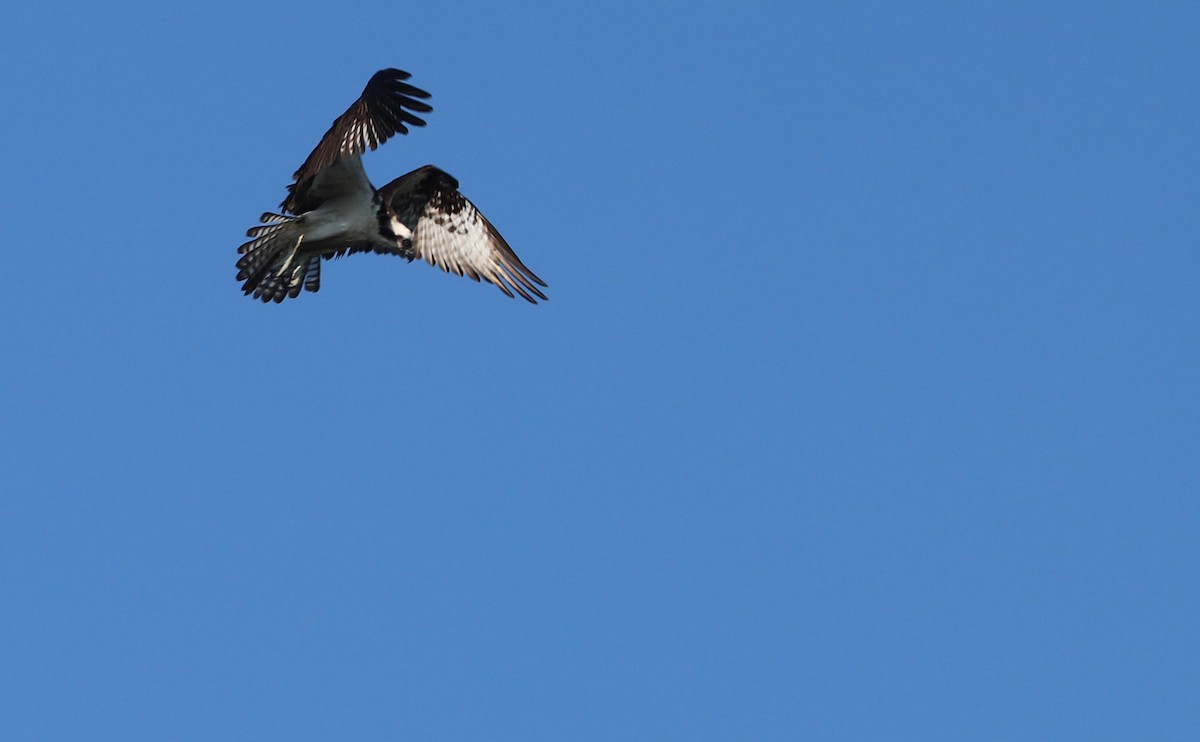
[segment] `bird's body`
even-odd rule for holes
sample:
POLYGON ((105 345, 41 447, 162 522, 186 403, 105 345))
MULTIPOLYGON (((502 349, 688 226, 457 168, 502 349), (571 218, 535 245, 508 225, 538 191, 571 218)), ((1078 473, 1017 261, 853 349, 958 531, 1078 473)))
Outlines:
POLYGON ((509 296, 519 295, 532 303, 547 297, 537 288, 547 285, 526 267, 495 229, 459 191, 454 177, 429 164, 376 189, 368 180, 360 159, 363 152, 377 147, 395 133, 407 133, 406 125, 422 126, 426 123, 412 112, 427 113, 433 109, 421 100, 429 94, 404 82, 410 75, 390 68, 375 74, 358 100, 333 125, 295 175, 279 213, 264 213, 260 224, 246 232, 253 239, 239 247, 238 275, 245 293, 266 302, 298 296, 302 290, 319 290, 321 260, 361 252, 397 255, 410 261, 420 258, 447 271, 489 281, 509 296))

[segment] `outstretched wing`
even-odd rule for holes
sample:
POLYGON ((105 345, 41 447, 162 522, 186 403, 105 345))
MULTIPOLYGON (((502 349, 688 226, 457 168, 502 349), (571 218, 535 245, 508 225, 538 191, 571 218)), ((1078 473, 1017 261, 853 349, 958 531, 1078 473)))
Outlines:
POLYGON ((409 73, 395 69, 385 69, 373 75, 361 95, 348 110, 336 119, 313 151, 294 175, 294 183, 288 187, 288 196, 281 205, 285 213, 300 214, 313 206, 306 203, 314 178, 324 169, 343 158, 360 155, 369 149, 373 150, 395 134, 407 134, 409 126, 424 126, 426 122, 413 113, 430 113, 431 106, 419 99, 429 99, 430 93, 403 82, 410 77, 409 73))
POLYGON ((381 225, 395 233, 399 245, 411 246, 412 255, 449 272, 489 281, 510 297, 515 293, 530 302, 548 299, 538 288, 548 286, 523 264, 503 238, 474 205, 458 191, 458 182, 450 175, 430 164, 397 179, 380 190, 378 196, 387 210, 387 220, 381 218, 381 225))

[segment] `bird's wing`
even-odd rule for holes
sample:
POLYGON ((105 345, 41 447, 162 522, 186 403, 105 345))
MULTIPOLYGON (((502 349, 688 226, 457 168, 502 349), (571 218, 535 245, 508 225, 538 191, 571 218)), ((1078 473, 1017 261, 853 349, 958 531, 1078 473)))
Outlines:
POLYGON ((430 93, 403 82, 410 77, 409 73, 395 69, 385 69, 373 75, 359 98, 340 116, 336 119, 316 147, 294 175, 294 182, 288 188, 288 196, 281 205, 285 213, 297 214, 309 209, 305 207, 314 178, 324 169, 346 157, 359 156, 368 150, 373 150, 397 133, 406 135, 409 126, 424 126, 426 122, 413 113, 429 113, 433 109, 421 99, 429 99, 430 93))
POLYGON ((525 266, 498 232, 468 199, 458 191, 458 182, 450 175, 430 164, 403 176, 379 190, 379 196, 385 206, 399 245, 410 246, 412 255, 448 272, 489 281, 510 297, 516 294, 532 303, 548 298, 538 289, 548 285, 525 266))

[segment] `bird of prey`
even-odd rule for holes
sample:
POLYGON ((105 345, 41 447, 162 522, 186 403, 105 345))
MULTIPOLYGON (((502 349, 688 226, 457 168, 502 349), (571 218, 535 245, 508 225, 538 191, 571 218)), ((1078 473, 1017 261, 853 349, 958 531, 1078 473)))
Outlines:
POLYGON ((408 127, 427 124, 419 115, 433 111, 426 101, 430 94, 405 82, 411 75, 394 68, 374 73, 360 97, 333 124, 295 174, 279 213, 263 213, 259 225, 248 230, 249 241, 239 247, 238 274, 244 293, 267 303, 296 297, 303 291, 319 291, 321 260, 361 252, 401 256, 410 262, 419 258, 448 272, 488 281, 512 298, 514 293, 532 303, 548 298, 537 288, 548 285, 525 266, 495 228, 459 190, 456 178, 430 164, 417 169, 377 189, 367 179, 360 157, 367 149, 373 150, 395 134, 408 134, 408 127))

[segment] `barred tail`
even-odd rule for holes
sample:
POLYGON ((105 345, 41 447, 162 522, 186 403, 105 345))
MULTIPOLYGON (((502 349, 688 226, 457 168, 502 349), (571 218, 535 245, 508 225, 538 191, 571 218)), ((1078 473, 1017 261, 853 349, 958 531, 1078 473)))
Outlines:
POLYGON ((320 255, 305 256, 298 254, 305 234, 300 218, 267 212, 260 218, 262 226, 253 227, 246 232, 252 239, 239 247, 238 251, 242 256, 237 263, 237 280, 242 281, 244 293, 264 302, 282 302, 284 298, 296 298, 303 289, 314 292, 320 288, 320 255))

